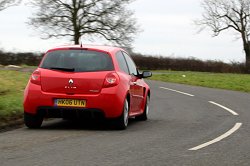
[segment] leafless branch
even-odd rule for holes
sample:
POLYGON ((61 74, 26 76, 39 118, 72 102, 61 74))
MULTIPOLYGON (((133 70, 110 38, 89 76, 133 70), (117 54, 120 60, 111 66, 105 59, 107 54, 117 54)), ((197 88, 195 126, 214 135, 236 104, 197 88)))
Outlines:
POLYGON ((204 8, 204 12, 202 16, 202 19, 196 20, 195 19, 195 24, 199 26, 201 31, 207 28, 211 29, 213 32, 213 36, 218 36, 221 32, 229 30, 233 30, 242 39, 243 43, 243 47, 245 52, 246 58, 249 61, 246 61, 246 65, 250 73, 250 44, 249 40, 250 32, 250 0, 203 0, 202 5, 203 10, 204 8))
POLYGON ((0 0, 0 11, 1 11, 9 7, 17 5, 22 1, 20 0, 0 0))
POLYGON ((71 36, 73 40, 77 45, 80 37, 95 36, 102 37, 110 41, 124 45, 129 46, 133 40, 135 34, 139 32, 139 27, 136 23, 136 21, 133 17, 133 12, 127 9, 126 7, 132 0, 33 0, 32 5, 38 9, 34 16, 30 18, 29 24, 42 32, 43 37, 49 38, 54 37, 58 37, 71 36))

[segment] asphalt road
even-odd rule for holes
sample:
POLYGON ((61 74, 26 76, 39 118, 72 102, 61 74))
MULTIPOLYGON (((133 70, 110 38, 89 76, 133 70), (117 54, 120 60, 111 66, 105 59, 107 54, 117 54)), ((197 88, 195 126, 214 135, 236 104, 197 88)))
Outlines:
POLYGON ((72 165, 76 166, 103 165, 101 166, 123 165, 132 165, 138 166, 142 165, 185 166, 250 166, 250 94, 230 91, 197 87, 152 81, 148 81, 152 90, 150 119, 145 122, 138 122, 131 119, 128 129, 124 131, 113 130, 111 126, 107 125, 103 126, 89 123, 85 124, 74 123, 69 121, 58 120, 46 121, 40 130, 31 130, 26 127, 4 133, 0 133, 0 165, 3 166, 23 166, 57 165, 64 166, 72 165))

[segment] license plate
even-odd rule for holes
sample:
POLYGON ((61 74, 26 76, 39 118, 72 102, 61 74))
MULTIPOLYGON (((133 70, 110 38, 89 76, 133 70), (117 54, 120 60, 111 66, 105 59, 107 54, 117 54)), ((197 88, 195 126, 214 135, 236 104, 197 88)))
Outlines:
POLYGON ((56 105, 54 106, 61 107, 78 107, 82 108, 86 107, 86 101, 84 100, 66 99, 55 99, 54 104, 56 105))

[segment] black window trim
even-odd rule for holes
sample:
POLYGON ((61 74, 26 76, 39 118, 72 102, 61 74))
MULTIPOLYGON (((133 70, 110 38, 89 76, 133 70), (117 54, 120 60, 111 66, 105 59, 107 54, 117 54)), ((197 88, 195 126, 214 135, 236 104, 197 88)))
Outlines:
POLYGON ((123 52, 125 51, 119 51, 121 52, 124 59, 126 63, 127 69, 128 67, 129 75, 131 75, 131 71, 130 71, 128 63, 123 52))
POLYGON ((119 64, 119 61, 118 64, 121 71, 129 75, 130 75, 130 72, 127 61, 126 62, 126 58, 125 58, 122 50, 120 50, 116 52, 116 60, 118 61, 117 57, 118 53, 122 53, 121 54, 125 62, 128 72, 128 74, 127 72, 122 70, 119 64))
POLYGON ((138 76, 139 73, 137 67, 135 63, 131 57, 129 54, 124 51, 121 51, 125 60, 127 66, 129 71, 129 75, 138 76), (132 61, 136 68, 137 74, 138 75, 134 75, 133 72, 132 74, 129 68, 128 63, 126 59, 124 54, 126 54, 130 57, 128 58, 131 58, 132 61))

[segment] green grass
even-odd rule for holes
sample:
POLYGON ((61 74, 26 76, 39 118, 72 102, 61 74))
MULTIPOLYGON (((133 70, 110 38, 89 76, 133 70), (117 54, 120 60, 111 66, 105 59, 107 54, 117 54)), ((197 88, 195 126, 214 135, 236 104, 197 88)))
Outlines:
POLYGON ((0 117, 6 117, 22 113, 23 109, 22 105, 23 101, 23 92, 24 90, 30 75, 30 73, 21 72, 17 71, 10 71, 0 70, 0 117))
POLYGON ((226 74, 214 73, 196 72, 166 71, 153 71, 161 74, 153 74, 153 78, 152 76, 151 79, 161 81, 168 82, 185 84, 199 86, 214 88, 224 89, 231 90, 246 92, 250 92, 250 75, 244 74, 226 74))

